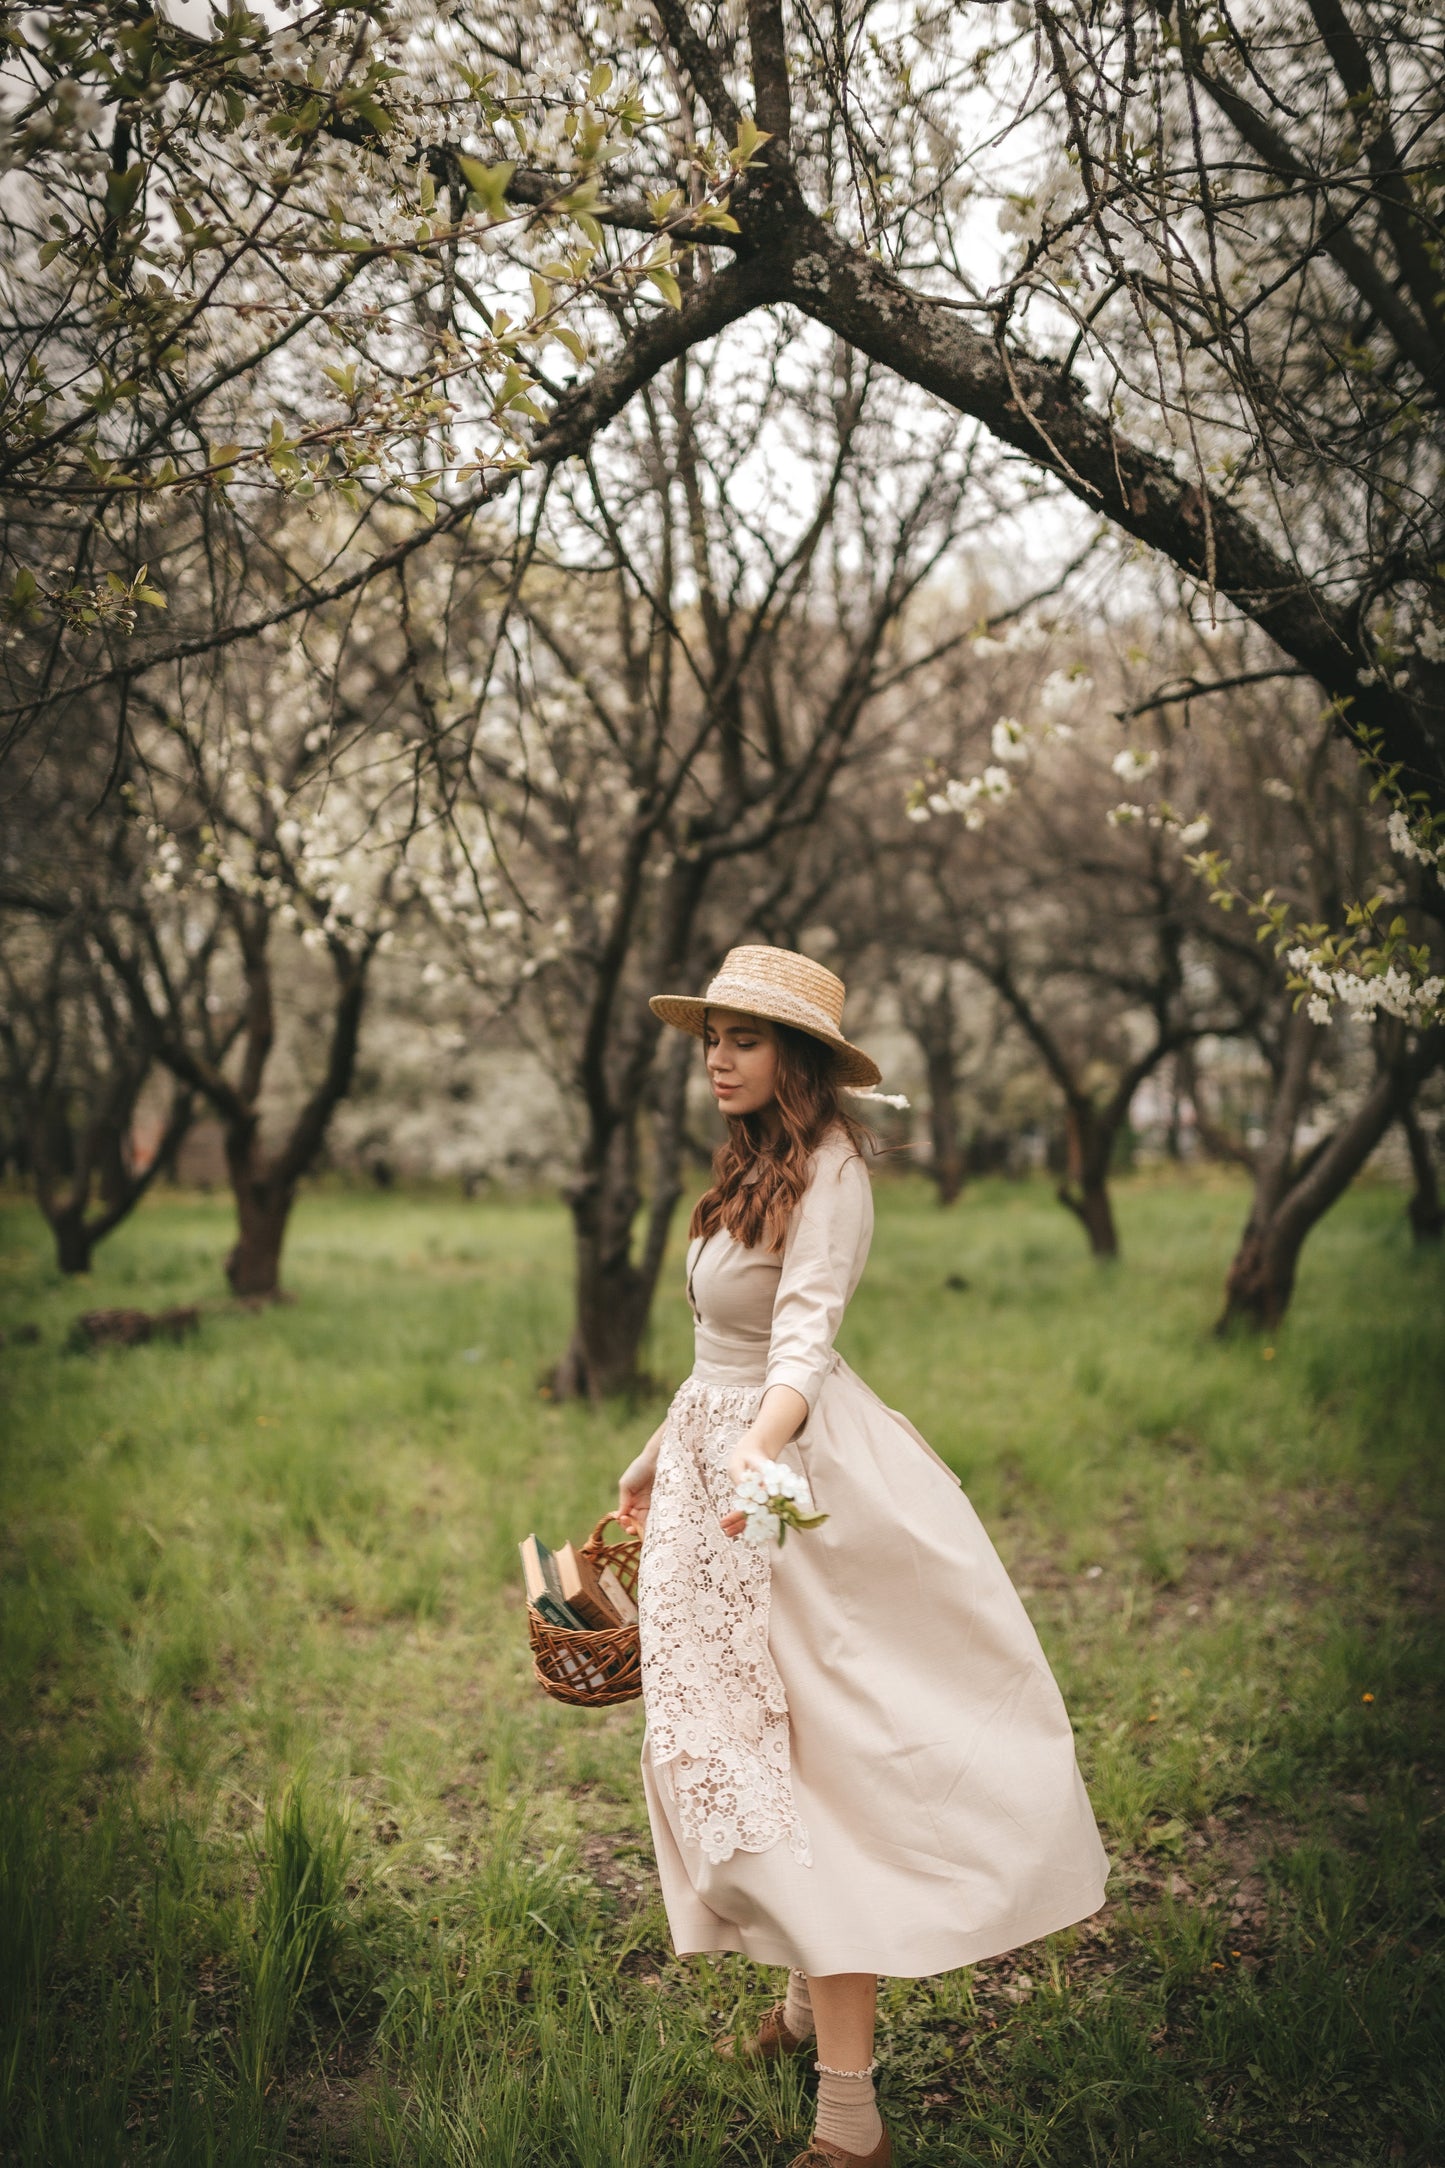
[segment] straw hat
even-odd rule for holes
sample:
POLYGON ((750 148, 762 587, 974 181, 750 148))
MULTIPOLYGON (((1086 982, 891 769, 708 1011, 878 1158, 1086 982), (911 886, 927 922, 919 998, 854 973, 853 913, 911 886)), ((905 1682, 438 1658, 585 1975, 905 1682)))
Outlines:
POLYGON ((881 1072, 872 1058, 844 1038, 840 1028, 845 989, 841 979, 800 953, 762 945, 733 947, 701 997, 659 995, 651 997, 650 1008, 664 1022, 697 1037, 703 1036, 707 1007, 721 1007, 788 1025, 826 1044, 835 1051, 838 1082, 844 1085, 873 1088, 880 1082, 881 1072))

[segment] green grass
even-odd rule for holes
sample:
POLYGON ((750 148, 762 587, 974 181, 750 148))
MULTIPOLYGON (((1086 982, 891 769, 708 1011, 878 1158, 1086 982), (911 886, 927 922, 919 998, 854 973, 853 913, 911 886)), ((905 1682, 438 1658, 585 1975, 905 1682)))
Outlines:
MULTIPOLYGON (((536 1382, 566 1333, 570 1261, 558 1206, 315 1193, 299 1207, 286 1263, 294 1304, 250 1314, 220 1299, 227 1212, 213 1199, 158 1197, 107 1245, 83 1288, 54 1275, 37 1217, 19 1200, 0 1213, 0 1329, 36 1324, 41 1340, 0 1351, 4 1431, 0 1691, 8 1776, 0 1819, 0 2160, 38 2164, 368 2162, 452 2168, 757 2168, 791 2159, 809 2127, 802 2077, 730 2073, 708 2053, 713 2033, 772 1997, 777 1978, 738 1961, 670 1957, 636 1774, 640 1711, 569 1712, 532 1689, 515 1576, 519 1534, 584 1535, 662 1402, 592 1412, 548 1405, 536 1382), (206 1303, 193 1342, 79 1356, 62 1345, 83 1307, 206 1303)), ((1428 1597, 1439 1540, 1443 1257, 1412 1251, 1397 1192, 1359 1187, 1312 1239, 1294 1311, 1274 1344, 1209 1334, 1245 1195, 1231 1178, 1121 1183, 1122 1263, 1099 1270, 1043 1186, 982 1184, 946 1215, 913 1180, 881 1185, 874 1258, 842 1340, 848 1357, 957 1466, 1028 1600, 1069 1701, 1115 1871, 1100 1920, 967 1973, 884 1987, 881 2059, 900 2166, 1440 2162, 1445 2080, 1437 1634, 1428 1597)), ((687 1370, 688 1317, 673 1274, 647 1357, 668 1384, 687 1370)))

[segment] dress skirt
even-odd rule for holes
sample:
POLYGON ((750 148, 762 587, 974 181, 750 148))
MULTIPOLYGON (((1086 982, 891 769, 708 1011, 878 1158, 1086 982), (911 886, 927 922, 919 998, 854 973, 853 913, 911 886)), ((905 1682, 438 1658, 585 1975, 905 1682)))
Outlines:
POLYGON ((1101 1906, 1108 1866, 1076 1762, 1070 1721, 1032 1625, 982 1525, 955 1478, 903 1416, 887 1408, 828 1346, 806 1425, 781 1456, 805 1474, 824 1524, 761 1550, 723 1536, 717 1522, 732 1496, 725 1465, 763 1396, 766 1348, 699 1337, 710 1350, 675 1396, 665 1426, 640 1569, 639 1598, 647 1724, 641 1769, 670 1929, 678 1952, 731 1951, 817 1975, 847 1972, 924 1977, 998 1954, 1081 1920, 1101 1906))

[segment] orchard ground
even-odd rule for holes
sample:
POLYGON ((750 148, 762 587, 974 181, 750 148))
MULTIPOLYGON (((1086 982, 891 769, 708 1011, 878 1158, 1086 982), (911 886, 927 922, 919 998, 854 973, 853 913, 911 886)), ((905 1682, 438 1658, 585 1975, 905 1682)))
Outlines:
MULTIPOLYGON (((0 1846, 0 2158, 30 2164, 368 2162, 454 2168, 762 2168, 789 2160, 809 2128, 804 2075, 727 2070, 708 2041, 777 1993, 777 1974, 669 1954, 637 1778, 640 1708, 582 1714, 550 1704, 530 1682, 515 1541, 585 1536, 662 1401, 595 1411, 547 1404, 536 1382, 566 1337, 570 1266, 560 1205, 312 1192, 298 1209, 285 1263, 292 1303, 246 1312, 218 1291, 230 1221, 221 1199, 160 1196, 104 1247, 89 1283, 61 1283, 32 1208, 14 1198, 0 1220, 5 1790, 0 1846), (79 1310, 203 1304, 195 1339, 91 1355, 64 1351, 79 1310)), ((944 1214, 918 1178, 881 1181, 874 1257, 841 1339, 849 1360, 957 1466, 1026 1598, 1063 1687, 1114 1867, 1107 1910, 1084 1926, 969 1972, 883 1988, 880 2063, 901 2168, 986 2164, 1439 2163, 1445 2156, 1438 1612, 1445 1255, 1412 1250, 1399 1191, 1360 1185, 1310 1240, 1294 1311, 1274 1341, 1210 1336, 1246 1192, 1212 1172, 1120 1183, 1123 1262, 1100 1269, 1044 1185, 980 1184, 944 1214)), ((663 1387, 686 1373, 689 1325, 674 1258, 647 1357, 663 1387)))

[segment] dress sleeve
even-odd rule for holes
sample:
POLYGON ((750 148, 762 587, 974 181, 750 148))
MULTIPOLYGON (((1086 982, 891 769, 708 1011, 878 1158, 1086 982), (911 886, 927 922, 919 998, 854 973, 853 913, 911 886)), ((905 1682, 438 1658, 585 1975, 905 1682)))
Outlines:
POLYGON ((865 1163, 855 1150, 824 1149, 790 1222, 774 1304, 765 1386, 786 1384, 805 1396, 810 1414, 832 1361, 833 1341, 866 1257, 874 1222, 871 1187, 865 1163))

